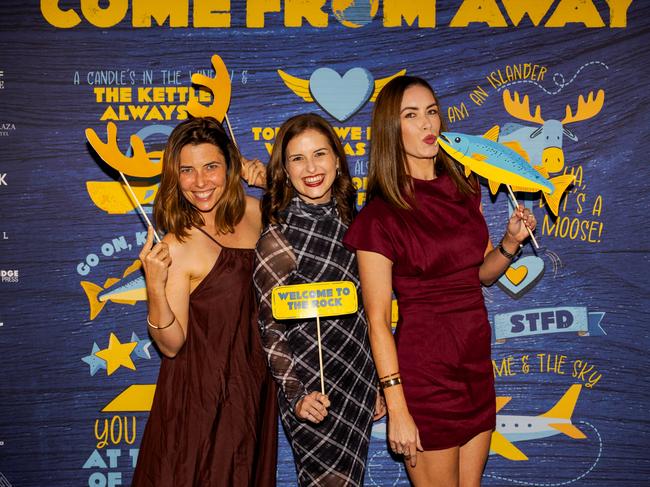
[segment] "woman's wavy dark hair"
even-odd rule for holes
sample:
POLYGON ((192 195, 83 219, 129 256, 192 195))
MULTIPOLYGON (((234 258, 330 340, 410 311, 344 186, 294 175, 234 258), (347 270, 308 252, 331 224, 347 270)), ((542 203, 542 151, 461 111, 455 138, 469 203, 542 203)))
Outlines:
POLYGON ((286 163, 286 149, 290 141, 295 137, 310 129, 317 131, 326 137, 332 150, 339 161, 339 173, 332 184, 332 194, 336 202, 338 212, 342 221, 347 224, 351 222, 354 215, 355 208, 354 204, 356 191, 351 178, 344 149, 339 138, 330 124, 320 116, 312 113, 293 116, 283 123, 276 137, 267 170, 267 189, 261 204, 263 225, 273 224, 282 222, 281 212, 286 208, 293 197, 296 193, 287 176, 285 167, 286 163))
POLYGON ((154 216, 157 226, 165 232, 171 233, 182 242, 189 234, 188 229, 194 226, 201 226, 205 224, 202 214, 184 196, 179 184, 180 152, 186 145, 213 144, 224 154, 227 169, 225 188, 215 207, 215 223, 218 233, 231 233, 245 214, 245 193, 240 182, 241 158, 238 150, 228 137, 222 125, 213 117, 198 117, 189 119, 179 124, 171 133, 164 150, 160 186, 154 202, 154 216))
MULTIPOLYGON (((369 199, 378 196, 397 208, 411 209, 410 201, 412 194, 411 180, 408 173, 408 167, 401 129, 400 108, 405 91, 412 86, 421 86, 430 91, 438 106, 441 122, 440 129, 441 133, 447 130, 446 124, 438 98, 428 82, 421 78, 409 76, 398 76, 384 86, 377 98, 373 112, 371 124, 371 132, 372 136, 367 190, 369 199)), ((437 172, 447 172, 460 192, 465 195, 476 193, 477 183, 476 177, 465 178, 462 166, 440 149, 435 159, 437 172)))

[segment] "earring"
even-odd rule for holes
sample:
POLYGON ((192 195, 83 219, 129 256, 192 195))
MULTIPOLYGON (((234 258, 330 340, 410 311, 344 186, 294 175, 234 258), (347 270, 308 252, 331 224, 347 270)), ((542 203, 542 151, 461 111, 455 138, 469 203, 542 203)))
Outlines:
POLYGON ((341 173, 340 171, 340 167, 337 166, 336 169, 336 177, 339 177, 341 173))

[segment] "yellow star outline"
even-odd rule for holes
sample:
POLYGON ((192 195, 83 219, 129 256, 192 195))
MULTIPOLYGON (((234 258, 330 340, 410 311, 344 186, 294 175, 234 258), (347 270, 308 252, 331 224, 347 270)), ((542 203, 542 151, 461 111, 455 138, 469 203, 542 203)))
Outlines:
POLYGON ((132 370, 136 370, 136 367, 130 357, 130 355, 137 345, 137 342, 121 343, 115 334, 111 333, 109 339, 109 343, 108 347, 95 353, 96 356, 106 361, 107 371, 107 375, 109 376, 115 372, 121 365, 132 370))

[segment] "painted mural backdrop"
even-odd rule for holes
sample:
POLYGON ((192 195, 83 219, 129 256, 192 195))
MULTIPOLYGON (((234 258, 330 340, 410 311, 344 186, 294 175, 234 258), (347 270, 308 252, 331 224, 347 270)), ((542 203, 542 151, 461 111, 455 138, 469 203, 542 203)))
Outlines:
MULTIPOLYGON (((484 477, 484 485, 583 486, 645 486, 650 469, 648 418, 648 288, 650 235, 648 228, 649 77, 650 5, 644 0, 331 0, 158 0, 47 0, 28 2, 4 0, 0 13, 0 486, 114 486, 129 485, 161 360, 147 333, 142 275, 136 258, 146 233, 117 173, 122 170, 149 212, 158 187, 160 151, 172 127, 187 116, 187 102, 226 107, 236 139, 246 157, 267 158, 280 123, 291 115, 311 111, 323 115, 336 127, 350 160, 360 206, 364 205, 370 142, 369 118, 377 93, 389 78, 402 72, 427 78, 438 92, 451 130, 479 136, 498 124, 500 142, 517 142, 544 176, 575 175, 575 181, 553 215, 538 194, 520 195, 538 217, 539 251, 529 245, 496 285, 484 290, 494 336, 493 357, 498 399, 498 423, 484 477)), ((408 485, 404 468, 386 452, 384 421, 375 424, 365 485, 408 485)), ((485 185, 482 202, 494 243, 500 238, 510 206, 503 188, 493 196, 485 185)), ((295 485, 295 474, 284 437, 277 472, 280 486, 295 485)))

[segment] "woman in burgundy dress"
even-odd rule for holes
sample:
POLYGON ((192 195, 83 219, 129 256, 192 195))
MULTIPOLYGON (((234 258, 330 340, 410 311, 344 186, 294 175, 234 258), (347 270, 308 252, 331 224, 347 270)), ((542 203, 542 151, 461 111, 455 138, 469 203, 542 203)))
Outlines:
POLYGON ((402 76, 394 79, 383 88, 376 102, 372 122, 372 141, 368 187, 370 201, 355 219, 344 239, 345 245, 357 251, 364 304, 368 318, 372 351, 388 409, 388 441, 394 453, 403 455, 411 481, 417 486, 478 486, 480 482, 495 422, 495 396, 490 352, 491 334, 480 284, 491 284, 503 273, 528 235, 526 226, 534 230, 535 220, 532 213, 520 206, 508 221, 506 233, 496 249, 491 246, 482 212, 479 186, 475 177, 464 177, 462 167, 438 150, 437 137, 445 128, 436 96, 427 82, 419 78, 402 76), (394 339, 391 330, 391 302, 393 289, 397 298, 400 316, 394 339))
MULTIPOLYGON (((254 487, 275 485, 277 436, 277 414, 274 383, 268 371, 257 328, 257 307, 252 282, 255 254, 254 249, 261 231, 261 216, 258 201, 245 195, 241 183, 242 166, 239 153, 215 119, 197 118, 182 123, 172 132, 164 152, 161 185, 155 201, 154 214, 159 229, 167 232, 162 242, 152 247, 153 229, 149 229, 148 238, 140 255, 146 276, 149 330, 163 356, 153 404, 142 441, 132 486, 225 486, 254 487)), ((263 180, 264 166, 257 161, 246 161, 245 176, 249 182, 263 180)))

